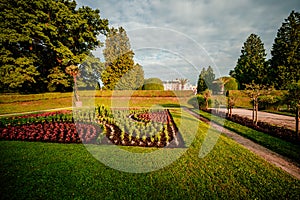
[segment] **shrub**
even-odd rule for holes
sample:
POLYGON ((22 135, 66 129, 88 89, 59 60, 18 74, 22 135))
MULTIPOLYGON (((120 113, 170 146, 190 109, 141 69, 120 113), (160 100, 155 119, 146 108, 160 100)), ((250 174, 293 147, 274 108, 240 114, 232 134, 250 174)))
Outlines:
POLYGON ((264 95, 266 96, 262 96, 258 98, 259 104, 259 108, 260 110, 264 110, 269 109, 278 110, 279 106, 283 104, 283 98, 280 96, 268 95, 264 95))
POLYGON ((144 90, 164 90, 163 82, 158 78, 148 78, 150 79, 146 79, 142 88, 144 90))
POLYGON ((236 79, 231 77, 230 77, 228 81, 228 82, 225 83, 224 87, 225 91, 232 90, 237 90, 238 88, 238 83, 236 79))
MULTIPOLYGON (((194 108, 201 109, 205 109, 206 105, 205 99, 203 95, 202 95, 199 94, 195 96, 191 98, 188 102, 188 104, 192 105, 194 108)), ((210 107, 212 103, 212 100, 210 99, 208 101, 210 107)))

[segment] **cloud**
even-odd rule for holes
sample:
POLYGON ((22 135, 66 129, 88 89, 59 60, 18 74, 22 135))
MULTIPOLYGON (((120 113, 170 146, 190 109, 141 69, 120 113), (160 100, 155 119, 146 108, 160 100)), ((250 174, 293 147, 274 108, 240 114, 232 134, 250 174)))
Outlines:
MULTIPOLYGON (((229 71, 233 69, 240 54, 241 49, 248 36, 252 33, 259 35, 265 45, 266 52, 270 57, 270 50, 276 34, 282 23, 292 10, 299 11, 300 3, 296 0, 280 1, 282 0, 229 0, 225 1, 221 0, 135 0, 77 0, 80 6, 85 5, 95 8, 99 8, 101 17, 108 19, 111 26, 117 27, 122 25, 128 33, 132 47, 137 49, 136 57, 136 61, 147 63, 146 66, 153 66, 159 63, 164 66, 170 65, 178 71, 186 70, 190 71, 196 68, 194 72, 189 72, 191 79, 198 79, 198 73, 202 67, 214 66, 220 76, 228 75, 229 71), (139 50, 146 47, 164 50, 166 51, 159 56, 155 57, 147 56, 148 51, 139 50), (175 59, 169 59, 170 53, 180 58, 180 62, 175 59), (145 29, 142 34, 140 29, 145 29), (155 27, 158 31, 154 31, 155 27), (156 42, 152 40, 155 38, 156 42)), ((158 70, 158 75, 163 74, 158 70)))

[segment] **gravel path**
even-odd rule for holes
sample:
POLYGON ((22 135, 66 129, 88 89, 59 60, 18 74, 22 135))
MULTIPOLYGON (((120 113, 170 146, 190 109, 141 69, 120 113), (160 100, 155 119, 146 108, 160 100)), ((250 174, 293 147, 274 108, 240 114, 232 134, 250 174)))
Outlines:
MULTIPOLYGON (((271 124, 283 127, 283 126, 292 130, 295 130, 295 117, 288 116, 270 113, 259 111, 258 112, 258 120, 261 121, 267 122, 271 124)), ((252 110, 236 108, 235 107, 232 111, 233 114, 235 114, 246 117, 250 119, 252 119, 252 110)), ((227 112, 227 109, 223 109, 223 108, 219 110, 222 111, 227 112)))
POLYGON ((238 134, 223 127, 204 118, 190 110, 186 108, 185 109, 185 110, 195 117, 209 124, 214 128, 226 135, 228 137, 232 139, 246 148, 262 158, 270 163, 275 165, 283 170, 287 172, 296 178, 300 180, 300 164, 295 163, 288 158, 287 158, 272 151, 254 142, 239 135, 238 134))

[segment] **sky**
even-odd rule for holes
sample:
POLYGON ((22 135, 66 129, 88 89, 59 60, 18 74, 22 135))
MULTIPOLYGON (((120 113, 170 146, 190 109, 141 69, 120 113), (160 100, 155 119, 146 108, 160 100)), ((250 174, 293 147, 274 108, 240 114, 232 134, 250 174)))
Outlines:
MULTIPOLYGON (((99 9, 101 18, 105 18, 109 20, 109 26, 114 28, 122 26, 126 31, 130 41, 131 47, 135 54, 134 61, 143 66, 145 74, 145 78, 156 77, 166 80, 172 80, 178 78, 185 78, 190 80, 190 83, 195 85, 201 70, 210 66, 214 69, 215 77, 228 76, 230 71, 234 68, 238 59, 241 54, 242 47, 248 36, 253 33, 259 36, 263 43, 267 54, 267 59, 269 59, 272 46, 278 30, 286 18, 288 17, 292 10, 300 11, 300 0, 264 0, 77 0, 78 7, 88 6, 94 9, 99 9)), ((103 47, 94 51, 95 55, 104 61, 102 53, 103 47)), ((100 40, 104 43, 105 37, 99 36, 100 40)))

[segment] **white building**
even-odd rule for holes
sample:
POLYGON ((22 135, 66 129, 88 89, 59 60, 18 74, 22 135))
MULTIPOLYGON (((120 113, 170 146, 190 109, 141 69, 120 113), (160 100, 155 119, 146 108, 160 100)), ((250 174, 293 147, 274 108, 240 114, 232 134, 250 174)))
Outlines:
POLYGON ((163 81, 164 90, 192 90, 194 89, 194 85, 193 87, 188 81, 182 88, 182 83, 181 85, 180 80, 176 79, 176 80, 167 81, 163 81))

